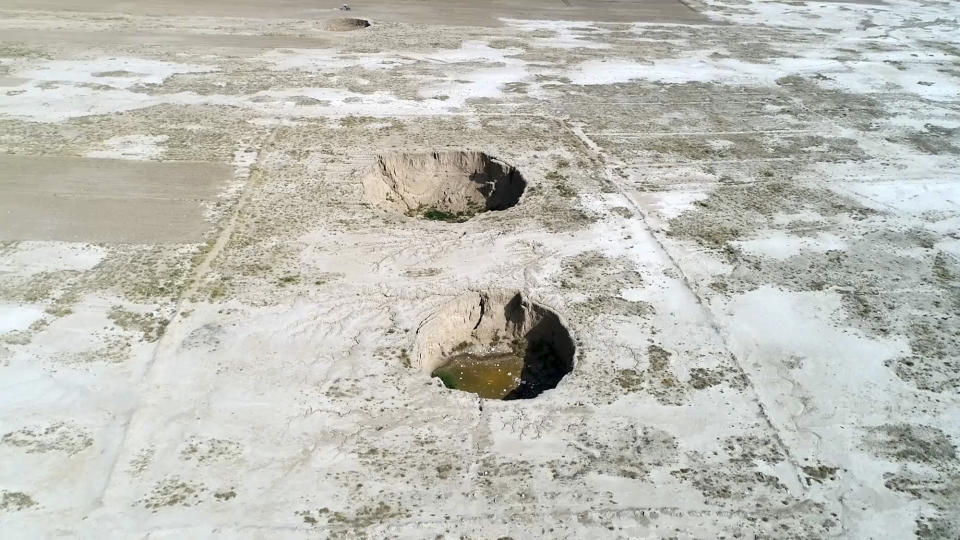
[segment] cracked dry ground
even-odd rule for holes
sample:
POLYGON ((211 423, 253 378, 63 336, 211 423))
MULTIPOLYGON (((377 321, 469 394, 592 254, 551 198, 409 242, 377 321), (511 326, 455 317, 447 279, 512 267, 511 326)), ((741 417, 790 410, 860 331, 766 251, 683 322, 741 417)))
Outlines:
POLYGON ((415 24, 378 3, 354 8, 374 24, 354 31, 330 33, 319 18, 339 16, 335 10, 270 19, 131 12, 28 11, 17 1, 0 1, 0 504, 0 537, 33 537, 679 538, 956 538, 960 533, 960 376, 960 176, 960 113, 956 7, 952 3, 787 3, 692 1, 684 19, 596 22, 581 13, 569 23, 507 13, 487 25, 415 24), (448 389, 417 367, 417 329, 430 315, 471 289, 520 291, 563 317, 578 344, 572 373, 534 400, 495 401, 448 389), (364 200, 363 180, 382 153, 480 150, 520 169, 528 185, 517 205, 452 224, 388 212, 364 200))

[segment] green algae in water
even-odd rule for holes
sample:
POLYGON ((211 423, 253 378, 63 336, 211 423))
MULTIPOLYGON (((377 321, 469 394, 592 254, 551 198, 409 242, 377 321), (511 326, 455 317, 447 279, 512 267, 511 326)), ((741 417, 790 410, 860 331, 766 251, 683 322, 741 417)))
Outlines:
POLYGON ((432 372, 432 376, 440 379, 447 388, 470 392, 487 399, 503 399, 515 391, 521 383, 521 375, 524 368, 524 358, 516 353, 504 353, 482 354, 463 353, 452 356, 442 365, 432 372))

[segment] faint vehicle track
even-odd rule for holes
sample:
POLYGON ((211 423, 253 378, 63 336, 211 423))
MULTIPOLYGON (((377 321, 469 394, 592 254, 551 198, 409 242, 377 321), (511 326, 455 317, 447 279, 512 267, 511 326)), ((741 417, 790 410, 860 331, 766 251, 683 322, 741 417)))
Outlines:
POLYGON ((653 240, 679 275, 685 287, 702 308, 710 322, 711 329, 719 336, 737 368, 750 385, 752 393, 752 400, 757 404, 760 414, 773 433, 779 445, 791 464, 801 489, 805 489, 802 470, 799 462, 781 437, 780 432, 771 419, 764 404, 755 389, 753 382, 737 357, 727 344, 726 334, 701 296, 696 291, 680 265, 662 242, 650 229, 647 215, 643 207, 629 195, 621 183, 617 180, 617 176, 623 176, 622 170, 623 166, 601 149, 581 128, 571 125, 563 119, 554 118, 564 130, 569 132, 580 141, 592 158, 602 166, 607 181, 624 199, 628 201, 640 217, 653 240))
MULTIPOLYGON (((184 303, 198 291, 203 277, 209 270, 212 263, 228 243, 236 228, 241 212, 248 203, 257 184, 257 178, 262 174, 254 167, 259 161, 262 149, 268 147, 275 137, 277 127, 268 133, 259 145, 257 158, 253 163, 237 204, 212 246, 206 253, 190 277, 188 287, 177 297, 170 327, 174 324, 181 313, 184 303)), ((131 424, 139 409, 139 405, 134 405, 129 414, 122 424, 122 434, 111 465, 96 500, 96 508, 102 507, 105 494, 110 485, 128 438, 131 424)), ((148 380, 159 355, 169 347, 174 348, 168 337, 173 334, 168 326, 167 331, 159 338, 147 363, 137 383, 140 384, 148 380)))

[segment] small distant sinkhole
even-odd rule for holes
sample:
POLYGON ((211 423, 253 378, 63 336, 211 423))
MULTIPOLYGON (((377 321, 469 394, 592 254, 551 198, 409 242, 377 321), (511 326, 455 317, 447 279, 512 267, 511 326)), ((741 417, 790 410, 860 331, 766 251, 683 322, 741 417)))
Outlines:
POLYGON ((504 210, 517 204, 526 187, 526 181, 517 169, 482 152, 470 151, 443 151, 428 153, 396 153, 379 156, 374 167, 363 179, 364 200, 386 211, 436 221, 463 222, 482 212, 504 210))
POLYGON ((422 370, 440 379, 447 388, 473 393, 482 398, 505 400, 534 398, 556 386, 573 368, 575 345, 566 327, 557 315, 546 307, 531 301, 521 293, 498 291, 469 293, 446 305, 421 325, 417 335, 417 358, 422 370))
POLYGON ((327 31, 352 31, 366 28, 370 26, 370 22, 364 19, 354 18, 335 18, 323 21, 321 28, 327 31))

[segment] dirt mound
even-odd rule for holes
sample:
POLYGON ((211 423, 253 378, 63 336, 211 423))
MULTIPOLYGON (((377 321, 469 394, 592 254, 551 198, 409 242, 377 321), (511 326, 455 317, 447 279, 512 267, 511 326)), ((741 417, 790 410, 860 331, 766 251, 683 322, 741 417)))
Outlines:
POLYGON ((525 190, 526 182, 517 169, 485 153, 473 151, 445 151, 429 153, 397 153, 379 156, 373 169, 363 180, 365 201, 388 211, 443 221, 462 222, 479 213, 490 210, 504 210, 515 205, 525 190))
POLYGON ((441 379, 448 388, 471 392, 488 399, 529 399, 557 386, 561 379, 572 370, 576 347, 568 330, 558 315, 547 308, 530 300, 522 293, 507 291, 489 292, 473 292, 460 296, 429 317, 418 329, 414 362, 419 369, 441 379))
POLYGON ((370 22, 364 19, 352 18, 335 18, 323 21, 321 28, 326 31, 351 31, 366 28, 370 26, 370 22))

